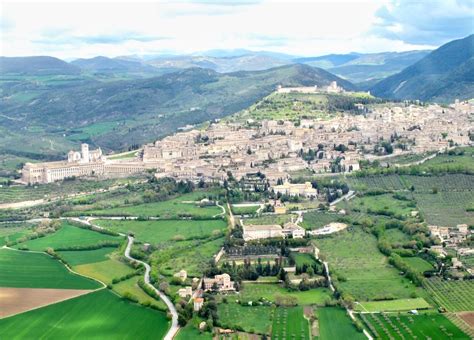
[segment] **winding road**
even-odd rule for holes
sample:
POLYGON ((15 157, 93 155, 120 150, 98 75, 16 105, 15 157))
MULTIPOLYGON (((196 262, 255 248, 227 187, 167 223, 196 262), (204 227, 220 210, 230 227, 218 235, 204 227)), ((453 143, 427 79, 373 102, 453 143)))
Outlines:
POLYGON ((132 247, 134 239, 130 234, 128 237, 128 243, 125 252, 125 257, 131 260, 144 265, 145 269, 144 279, 145 283, 157 293, 167 306, 172 316, 172 321, 171 326, 168 332, 164 338, 164 340, 172 340, 177 333, 179 329, 178 320, 178 314, 174 305, 169 298, 150 283, 150 275, 151 269, 150 265, 145 262, 136 259, 130 256, 131 247, 132 247))

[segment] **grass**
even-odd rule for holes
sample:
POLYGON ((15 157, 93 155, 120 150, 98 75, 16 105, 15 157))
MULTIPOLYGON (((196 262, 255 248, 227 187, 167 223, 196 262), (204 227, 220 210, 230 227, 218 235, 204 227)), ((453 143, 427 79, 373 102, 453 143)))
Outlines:
POLYGON ((47 236, 31 240, 15 245, 15 248, 24 247, 26 246, 29 250, 43 251, 50 247, 54 249, 63 248, 67 248, 77 246, 90 246, 95 245, 103 241, 119 241, 124 239, 121 237, 108 235, 86 229, 73 226, 65 223, 59 230, 54 233, 46 235, 47 236))
POLYGON ((294 258, 296 266, 298 267, 302 267, 304 265, 312 266, 312 265, 317 263, 313 255, 312 254, 302 253, 293 253, 292 256, 294 258))
POLYGON ((271 214, 273 215, 263 215, 259 217, 254 218, 244 219, 243 223, 247 225, 251 224, 258 225, 279 224, 280 225, 285 223, 291 221, 291 219, 296 220, 297 216, 298 215, 291 214, 287 214, 277 215, 271 214))
POLYGON ((299 305, 324 305, 328 301, 332 300, 332 295, 329 289, 325 288, 319 288, 306 291, 289 291, 277 284, 257 283, 245 283, 241 292, 242 300, 249 301, 257 301, 262 298, 275 303, 276 296, 281 295, 295 297, 297 300, 299 305))
POLYGON ((362 312, 386 312, 403 311, 407 311, 417 309, 426 309, 431 308, 431 305, 422 298, 416 298, 414 299, 403 299, 380 301, 364 302, 357 304, 355 310, 362 312))
POLYGON ((169 323, 164 313, 154 310, 142 307, 121 299, 106 289, 59 303, 0 320, 0 337, 6 339, 37 339, 41 338, 68 339, 74 338, 79 339, 109 339, 113 338, 130 339, 163 338, 169 327, 169 323))
POLYGON ((449 312, 472 311, 474 310, 474 281, 469 280, 463 281, 447 281, 440 278, 431 278, 424 281, 425 286, 428 291, 435 301, 438 304, 449 312))
POLYGON ((303 221, 300 226, 310 230, 315 229, 321 228, 330 223, 338 220, 341 216, 337 214, 320 211, 311 211, 303 215, 303 221))
POLYGON ((294 339, 310 339, 309 328, 309 324, 308 320, 304 318, 303 311, 302 307, 295 307, 291 308, 279 308, 274 311, 273 323, 272 330, 272 339, 285 339, 289 338, 294 339))
POLYGON ((4 249, 0 249, 0 266, 1 270, 0 281, 0 287, 35 288, 52 288, 75 289, 95 289, 101 286, 96 281, 77 275, 69 271, 63 264, 46 254, 19 251, 4 249))
POLYGON ((358 332, 345 310, 337 307, 328 307, 324 308, 317 309, 317 316, 319 320, 319 339, 324 340, 340 339, 363 340, 367 338, 362 333, 358 332))
POLYGON ((196 203, 203 198, 207 197, 208 193, 200 191, 197 191, 192 193, 186 194, 170 200, 160 202, 146 203, 108 209, 86 211, 88 215, 107 216, 134 216, 157 217, 165 219, 174 219, 183 216, 188 216, 200 218, 210 218, 221 213, 222 211, 220 207, 214 206, 201 207, 196 203), (196 202, 194 203, 186 203, 188 202, 196 202))
POLYGON ((133 272, 134 270, 122 262, 115 259, 111 259, 95 263, 83 264, 72 267, 75 271, 81 274, 95 278, 107 284, 111 284, 113 279, 122 277, 133 272))
POLYGON ((241 207, 232 205, 231 207, 232 211, 233 214, 238 215, 252 215, 256 213, 256 212, 260 207, 260 205, 250 206, 245 206, 241 207))
POLYGON ((272 322, 272 307, 264 306, 241 306, 240 304, 232 303, 222 303, 218 305, 218 312, 219 320, 224 327, 233 329, 238 328, 242 329, 246 332, 264 334, 269 334, 272 322))
POLYGON ((383 235, 386 240, 392 244, 403 244, 409 241, 410 241, 410 239, 409 235, 398 229, 394 228, 385 230, 383 235))
POLYGON ((154 299, 147 294, 139 287, 137 283, 140 278, 139 276, 135 276, 131 278, 113 285, 113 290, 122 296, 126 293, 130 294, 138 299, 139 303, 149 303, 160 308, 160 309, 165 310, 167 309, 166 305, 163 301, 154 299))
POLYGON ((419 257, 405 257, 401 259, 411 268, 411 269, 419 272, 420 273, 434 269, 433 265, 427 261, 419 257))
POLYGON ((109 247, 105 247, 94 250, 66 251, 59 252, 61 256, 69 265, 74 266, 91 263, 106 261, 109 257, 110 253, 112 253, 116 248, 109 247))
POLYGON ((208 332, 203 332, 199 331, 198 327, 201 320, 197 319, 194 322, 194 318, 193 320, 189 321, 187 325, 181 328, 178 333, 174 338, 174 339, 179 340, 200 339, 205 340, 212 340, 212 334, 208 332))
POLYGON ((447 339, 469 339, 469 337, 456 327, 452 322, 442 315, 438 314, 407 315, 405 314, 399 315, 379 314, 361 314, 360 319, 367 325, 371 332, 376 338, 383 339, 447 339))
POLYGON ((111 230, 118 232, 129 233, 133 233, 138 240, 155 244, 176 240, 180 240, 211 236, 215 233, 220 233, 228 226, 224 220, 219 219, 217 220, 158 220, 150 221, 124 220, 120 221, 114 220, 99 220, 95 221, 96 224, 111 230))
POLYGON ((118 180, 105 180, 101 181, 87 180, 81 180, 77 179, 75 180, 69 180, 61 182, 46 184, 30 186, 17 185, 0 188, 0 203, 14 202, 44 199, 82 192, 88 192, 103 188, 107 188, 114 185, 118 180))
POLYGON ((16 241, 18 239, 30 233, 31 231, 32 230, 23 226, 16 226, 14 227, 6 227, 4 228, 0 227, 0 246, 6 245, 7 243, 16 241))
POLYGON ((201 276, 208 263, 212 258, 221 248, 224 242, 224 238, 220 238, 213 240, 195 241, 189 242, 185 241, 183 244, 168 250, 153 252, 153 260, 156 264, 161 274, 170 276, 182 269, 184 269, 188 272, 188 276, 201 276))
POLYGON ((398 217, 402 218, 409 215, 411 211, 415 210, 417 208, 410 202, 395 199, 392 194, 384 194, 382 195, 368 196, 358 197, 354 199, 349 202, 350 209, 353 211, 362 212, 367 214, 384 215, 398 217))
POLYGON ((356 300, 361 301, 385 299, 406 298, 412 297, 412 294, 422 293, 421 289, 419 290, 405 278, 399 275, 398 271, 388 264, 387 258, 378 250, 376 238, 373 235, 366 233, 359 229, 353 229, 349 231, 338 233, 329 238, 316 239, 314 242, 328 262, 331 275, 338 289, 352 295, 356 300))

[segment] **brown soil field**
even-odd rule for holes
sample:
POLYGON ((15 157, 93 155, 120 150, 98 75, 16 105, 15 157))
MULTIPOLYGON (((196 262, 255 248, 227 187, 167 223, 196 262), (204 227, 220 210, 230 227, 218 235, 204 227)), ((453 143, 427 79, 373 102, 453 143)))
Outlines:
POLYGON ((462 312, 464 313, 459 313, 458 316, 462 319, 472 328, 474 328, 474 312, 462 312))
POLYGON ((93 290, 56 289, 28 288, 8 288, 0 287, 0 318, 4 318, 10 316, 38 308, 86 294, 93 290))

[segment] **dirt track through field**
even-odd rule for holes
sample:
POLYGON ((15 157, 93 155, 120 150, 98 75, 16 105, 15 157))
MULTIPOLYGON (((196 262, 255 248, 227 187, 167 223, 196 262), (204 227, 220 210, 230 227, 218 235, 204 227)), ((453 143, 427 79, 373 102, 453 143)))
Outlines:
POLYGON ((474 329, 474 312, 463 312, 458 314, 458 316, 464 321, 473 329, 474 329))
POLYGON ((0 318, 4 318, 10 316, 49 305, 55 303, 66 300, 92 292, 93 290, 61 289, 26 288, 12 288, 0 287, 0 318))

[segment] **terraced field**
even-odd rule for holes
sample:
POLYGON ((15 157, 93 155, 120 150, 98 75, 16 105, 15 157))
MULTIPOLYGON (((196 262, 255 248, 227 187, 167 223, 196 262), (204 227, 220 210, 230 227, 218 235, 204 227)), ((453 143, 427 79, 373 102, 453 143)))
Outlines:
POLYGON ((414 299, 400 299, 394 300, 378 301, 364 302, 356 304, 355 310, 362 312, 384 312, 403 311, 407 311, 417 309, 428 309, 433 307, 422 298, 416 298, 414 299))
POLYGON ((82 277, 71 272, 60 262, 46 254, 20 251, 5 249, 0 249, 0 266, 1 270, 0 281, 0 287, 35 288, 54 288, 77 289, 95 289, 101 286, 98 282, 82 277))
POLYGON ((425 287, 436 302, 450 312, 470 311, 474 311, 474 281, 470 280, 462 281, 447 281, 440 278, 430 278, 424 282, 425 287))
POLYGON ((107 289, 102 290, 79 297, 4 319, 0 319, 0 338, 7 339, 37 339, 41 338, 68 339, 74 338, 81 339, 108 339, 112 338, 129 339, 140 339, 163 338, 169 327, 169 322, 163 312, 142 307, 119 298, 107 289))

